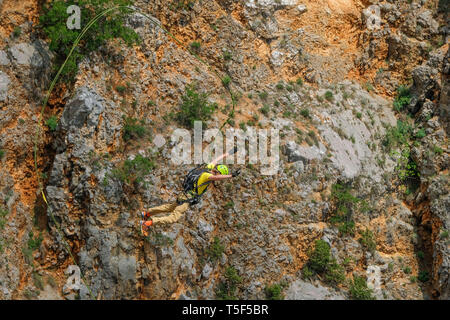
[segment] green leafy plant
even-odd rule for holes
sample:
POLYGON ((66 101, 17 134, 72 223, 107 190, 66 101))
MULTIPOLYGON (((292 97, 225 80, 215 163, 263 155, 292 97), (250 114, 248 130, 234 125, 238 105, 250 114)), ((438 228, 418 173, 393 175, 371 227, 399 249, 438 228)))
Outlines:
POLYGON ((376 243, 375 238, 373 232, 366 228, 366 230, 361 233, 361 237, 359 240, 359 241, 365 249, 373 253, 375 251, 376 247, 376 243))
POLYGON ((338 183, 337 183, 332 186, 331 195, 331 199, 333 202, 335 207, 333 216, 330 218, 330 222, 338 226, 340 233, 346 235, 344 234, 354 235, 354 228, 355 224, 352 218, 353 210, 355 210, 357 204, 361 201, 357 197, 353 196, 349 187, 338 183))
POLYGON ((303 84, 303 79, 299 77, 299 79, 298 77, 296 81, 297 85, 302 86, 303 84))
POLYGON ((345 278, 344 268, 337 263, 336 260, 331 257, 331 253, 329 245, 325 241, 321 240, 316 240, 314 250, 308 252, 309 259, 307 265, 304 266, 303 271, 303 277, 310 278, 313 272, 324 275, 326 281, 331 284, 337 284, 343 282, 345 278))
POLYGON ((418 276, 418 280, 422 282, 426 282, 429 281, 430 277, 429 273, 427 271, 423 271, 423 270, 419 272, 418 276))
POLYGON ((112 176, 118 179, 123 182, 129 183, 130 184, 134 182, 138 183, 142 181, 144 176, 149 174, 155 167, 154 162, 150 159, 142 156, 138 153, 132 161, 128 159, 120 166, 112 171, 112 176))
POLYGON ((350 284, 349 292, 352 299, 357 300, 375 300, 375 297, 373 296, 373 292, 374 291, 369 288, 368 288, 366 280, 362 277, 358 276, 355 275, 351 281, 350 284))
POLYGON ((133 118, 124 117, 124 128, 122 138, 123 136, 124 141, 128 141, 132 139, 135 139, 144 137, 147 133, 147 129, 143 126, 146 123, 142 120, 140 120, 133 118))
POLYGON ((228 87, 229 86, 231 82, 231 79, 228 75, 222 78, 222 84, 226 87, 228 87))
POLYGON ((238 286, 242 281, 242 278, 238 275, 237 270, 231 266, 226 268, 225 274, 224 276, 225 280, 219 283, 218 288, 216 291, 216 295, 218 299, 223 300, 237 300, 236 293, 238 286))
POLYGON ((175 116, 176 119, 180 124, 192 129, 195 121, 205 121, 210 119, 212 114, 217 109, 217 104, 213 104, 208 102, 208 93, 199 93, 196 89, 195 84, 191 84, 186 87, 185 95, 182 98, 182 102, 180 106, 180 110, 175 116))
POLYGON ((0 149, 0 160, 4 158, 2 157, 4 157, 6 152, 2 149, 0 149))
POLYGON ((57 128, 58 122, 58 118, 57 120, 56 116, 52 116, 46 121, 46 125, 49 127, 50 131, 55 131, 57 128))
POLYGON ((332 92, 330 91, 326 91, 324 95, 325 99, 331 102, 332 100, 333 102, 334 97, 332 92))
POLYGON ((210 246, 206 251, 207 254, 210 258, 212 262, 215 262, 222 257, 223 251, 224 253, 225 248, 223 244, 221 244, 220 240, 218 237, 214 237, 214 239, 210 246))
POLYGON ((28 248, 31 250, 35 250, 40 247, 43 240, 43 237, 41 232, 36 238, 31 230, 29 234, 28 244, 28 248))
MULTIPOLYGON (((67 57, 76 39, 88 22, 107 8, 120 5, 123 6, 131 5, 133 1, 125 0, 70 0, 66 1, 62 0, 58 0, 49 2, 44 5, 43 13, 39 18, 40 26, 50 41, 49 47, 55 54, 55 64, 59 67, 67 57), (81 9, 81 29, 68 29, 66 24, 68 16, 67 9, 70 5, 78 5, 81 9)), ((139 38, 133 29, 125 26, 125 14, 130 11, 125 8, 121 8, 107 18, 95 23, 85 35, 83 39, 75 49, 68 62, 62 72, 62 79, 73 81, 78 69, 78 64, 85 56, 94 51, 111 39, 122 39, 126 44, 130 46, 135 43, 139 42, 139 38)))
POLYGON ((282 300, 284 299, 284 295, 282 293, 282 286, 279 284, 272 284, 274 285, 266 286, 264 292, 265 290, 266 298, 269 300, 282 300))
POLYGON ((393 102, 394 108, 397 112, 403 111, 403 110, 410 102, 411 101, 410 88, 406 87, 402 85, 403 86, 399 86, 397 90, 397 94, 393 102))

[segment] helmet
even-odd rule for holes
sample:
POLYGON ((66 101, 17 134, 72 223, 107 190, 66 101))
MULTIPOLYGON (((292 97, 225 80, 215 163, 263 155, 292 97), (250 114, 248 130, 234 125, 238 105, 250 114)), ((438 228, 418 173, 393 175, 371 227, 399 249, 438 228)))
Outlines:
POLYGON ((222 175, 227 175, 229 174, 229 170, 227 166, 222 164, 220 166, 219 164, 216 168, 221 174, 222 175))

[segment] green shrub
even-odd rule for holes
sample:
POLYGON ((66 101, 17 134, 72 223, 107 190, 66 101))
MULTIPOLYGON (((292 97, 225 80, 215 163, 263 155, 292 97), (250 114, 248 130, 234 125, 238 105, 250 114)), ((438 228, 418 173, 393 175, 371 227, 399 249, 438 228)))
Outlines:
POLYGON ((147 133, 146 127, 142 126, 146 123, 142 120, 140 120, 133 118, 124 117, 124 129, 122 137, 124 141, 128 141, 132 139, 135 139, 144 137, 147 133))
POLYGON ((418 251, 417 253, 417 257, 420 259, 424 259, 425 256, 423 251, 418 251))
POLYGON ((366 230, 361 233, 361 237, 359 240, 359 241, 365 249, 371 252, 374 252, 376 248, 376 243, 375 238, 373 232, 366 228, 366 230))
POLYGON ((154 233, 156 232, 151 232, 147 238, 146 238, 148 242, 152 245, 156 247, 168 247, 173 245, 174 243, 173 239, 167 236, 160 232, 154 233))
POLYGON ((270 286, 266 286, 265 289, 266 299, 271 300, 282 300, 284 299, 284 295, 282 293, 282 286, 279 284, 274 284, 270 286))
POLYGON ((43 238, 42 233, 38 234, 40 235, 34 238, 34 235, 32 231, 30 231, 29 235, 28 244, 28 248, 31 250, 35 250, 39 248, 43 240, 43 238))
POLYGON ((407 266, 403 268, 403 272, 406 274, 410 274, 411 272, 411 267, 407 266))
POLYGON ((208 93, 199 93, 196 89, 195 84, 191 84, 186 87, 186 93, 182 98, 182 102, 180 106, 180 110, 175 116, 176 119, 180 124, 192 129, 195 121, 205 121, 210 119, 212 114, 217 109, 217 104, 212 104, 208 102, 208 93))
POLYGON ((416 134, 416 138, 421 139, 425 137, 426 135, 426 133, 424 129, 422 127, 421 130, 420 128, 416 134))
POLYGON ((328 266, 327 268, 327 272, 325 273, 325 277, 326 281, 332 284, 336 285, 345 281, 345 272, 343 267, 337 263, 335 259, 331 259, 331 261, 328 266))
POLYGON ((426 282, 429 281, 430 277, 428 272, 426 271, 420 271, 418 275, 418 280, 422 282, 426 282))
POLYGON ((443 149, 437 146, 434 146, 433 148, 433 152, 436 154, 441 155, 443 154, 443 149))
POLYGON ((303 84, 303 79, 299 77, 299 79, 298 77, 296 81, 297 85, 302 86, 303 84))
POLYGON ((259 94, 260 99, 265 100, 268 98, 268 93, 265 91, 261 92, 259 94))
POLYGON ((57 127, 58 123, 58 118, 57 120, 56 116, 52 116, 46 121, 46 125, 49 127, 50 131, 55 131, 57 127))
POLYGON ((206 252, 207 254, 210 258, 212 262, 215 262, 222 257, 222 255, 225 249, 224 245, 222 245, 219 238, 218 237, 214 237, 214 239, 212 243, 206 252))
POLYGON ((13 37, 15 37, 16 38, 20 36, 22 32, 21 28, 18 26, 16 26, 13 31, 13 35, 12 33, 13 37))
POLYGON ((3 230, 6 224, 6 217, 9 212, 4 208, 0 206, 0 230, 3 230))
POLYGON ((231 60, 232 58, 232 53, 228 51, 225 51, 223 54, 223 59, 227 61, 231 60))
POLYGON ((338 226, 340 233, 353 235, 355 225, 352 219, 352 211, 356 209, 356 205, 361 201, 352 195, 349 187, 337 183, 332 186, 331 195, 331 199, 334 203, 335 209, 333 215, 330 220, 330 222, 338 226))
POLYGON ((313 271, 309 268, 307 264, 303 267, 302 272, 302 274, 305 280, 306 279, 310 279, 313 275, 313 271))
POLYGON ((280 83, 277 83, 276 88, 279 90, 283 90, 284 88, 284 84, 282 82, 278 82, 280 83))
POLYGON ((330 263, 331 259, 330 247, 329 247, 328 243, 322 240, 315 240, 315 249, 309 255, 308 265, 311 270, 317 273, 321 273, 327 270, 328 264, 330 263))
POLYGON ((196 41, 192 42, 190 46, 192 50, 197 51, 201 48, 201 43, 196 41))
POLYGON ((350 295, 352 299, 357 300, 375 300, 375 297, 371 294, 373 294, 373 291, 369 288, 368 288, 366 280, 362 277, 356 276, 355 275, 353 279, 350 283, 350 295))
POLYGON ((357 118, 360 119, 362 118, 362 113, 361 112, 357 112, 356 115, 357 118))
POLYGON ((324 96, 326 100, 331 101, 329 102, 333 101, 333 93, 330 91, 326 91, 324 96))
POLYGON ((225 281, 219 283, 218 290, 217 288, 216 294, 217 298, 221 300, 237 300, 236 294, 237 286, 242 282, 242 278, 238 274, 234 267, 227 267, 225 273, 225 281))
POLYGON ((315 240, 315 247, 313 251, 309 251, 308 254, 309 259, 307 265, 304 266, 303 271, 303 276, 308 279, 312 276, 312 272, 319 274, 323 274, 327 282, 331 284, 335 285, 344 281, 345 279, 345 275, 344 268, 337 263, 336 260, 331 257, 331 253, 329 245, 325 241, 321 240, 315 240))
POLYGON ((0 149, 0 160, 4 158, 2 157, 4 157, 6 152, 2 149, 0 149))
POLYGON ((307 109, 302 109, 300 112, 301 115, 306 118, 310 118, 310 111, 307 109))
POLYGON ((226 87, 228 87, 229 86, 231 82, 231 79, 228 75, 222 78, 222 84, 226 87))
POLYGON ((443 230, 440 234, 440 238, 443 239, 447 238, 449 235, 449 234, 448 230, 443 230))
POLYGON ((395 98, 393 103, 394 107, 394 111, 395 110, 399 112, 403 110, 409 104, 411 100, 410 89, 404 86, 400 86, 397 90, 397 94, 395 98))
POLYGON ((112 172, 112 176, 118 179, 123 182, 129 183, 130 184, 134 182, 138 182, 138 183, 142 181, 144 176, 150 174, 151 170, 155 168, 155 164, 152 160, 141 155, 137 154, 133 160, 127 159, 120 167, 113 170, 112 172))
MULTIPOLYGON (((113 6, 122 5, 131 5, 133 1, 125 0, 85 0, 73 1, 55 0, 44 4, 43 14, 39 17, 39 22, 42 29, 50 41, 49 47, 55 54, 55 62, 58 67, 62 64, 68 55, 75 40, 90 20, 105 9, 113 6), (67 11, 68 6, 76 4, 81 8, 81 29, 68 29, 66 24, 68 16, 67 11)), ((139 41, 139 37, 132 28, 125 27, 125 13, 130 11, 122 7, 112 15, 95 23, 85 35, 83 39, 74 51, 71 57, 62 72, 63 79, 73 80, 78 70, 78 62, 85 56, 94 51, 111 39, 117 38, 121 39, 129 46, 139 41)))

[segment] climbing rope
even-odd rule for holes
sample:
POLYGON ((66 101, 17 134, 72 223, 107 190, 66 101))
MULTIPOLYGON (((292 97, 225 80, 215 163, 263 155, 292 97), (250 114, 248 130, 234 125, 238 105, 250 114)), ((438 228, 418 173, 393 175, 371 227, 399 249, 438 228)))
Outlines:
MULTIPOLYGON (((140 13, 154 25, 158 27, 180 46, 186 50, 200 62, 204 65, 220 79, 225 88, 230 93, 232 104, 232 110, 228 115, 228 117, 219 129, 217 134, 212 142, 213 143, 234 114, 236 104, 236 100, 229 85, 223 84, 221 75, 214 69, 196 53, 187 47, 170 32, 163 27, 157 20, 142 12, 138 8, 120 5, 107 9, 106 9, 89 21, 75 40, 66 58, 53 79, 43 102, 38 121, 34 141, 34 165, 36 174, 38 181, 39 192, 41 195, 49 210, 50 216, 56 227, 56 230, 61 238, 71 258, 73 263, 79 267, 72 253, 70 246, 66 240, 60 225, 55 218, 52 208, 49 203, 45 194, 41 175, 38 168, 38 143, 42 134, 41 125, 45 110, 53 90, 63 70, 77 46, 86 33, 99 19, 116 10, 124 9, 140 13)), ((95 299, 91 290, 80 269, 81 279, 88 290, 91 298, 95 299)))

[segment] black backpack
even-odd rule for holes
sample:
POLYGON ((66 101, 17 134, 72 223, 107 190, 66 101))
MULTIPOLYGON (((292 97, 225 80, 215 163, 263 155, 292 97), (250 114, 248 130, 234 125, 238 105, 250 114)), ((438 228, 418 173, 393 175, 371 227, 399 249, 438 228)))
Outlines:
POLYGON ((210 172, 210 170, 204 165, 201 166, 197 167, 188 172, 188 173, 184 179, 182 186, 183 190, 183 191, 187 196, 191 196, 192 198, 197 200, 200 196, 198 193, 198 188, 202 186, 206 185, 206 188, 202 194, 205 192, 209 185, 212 181, 208 181, 200 185, 196 185, 201 175, 205 172, 210 172))

